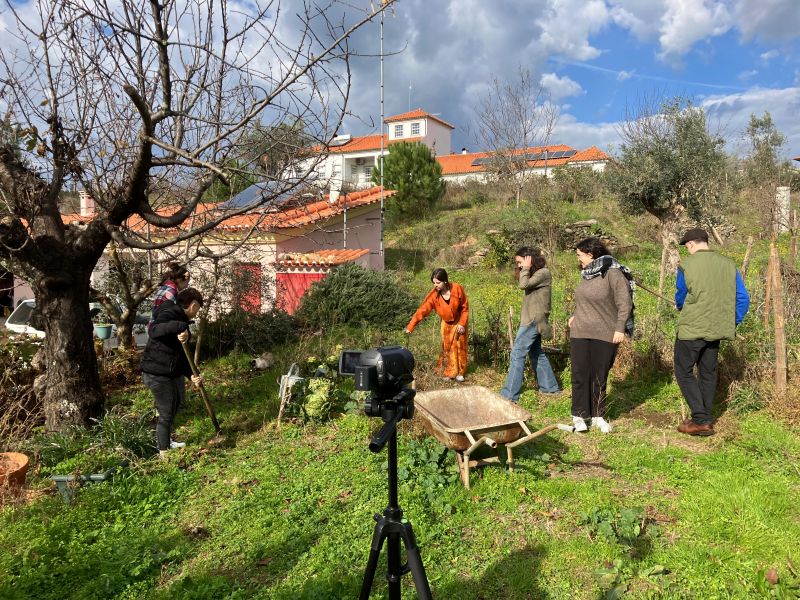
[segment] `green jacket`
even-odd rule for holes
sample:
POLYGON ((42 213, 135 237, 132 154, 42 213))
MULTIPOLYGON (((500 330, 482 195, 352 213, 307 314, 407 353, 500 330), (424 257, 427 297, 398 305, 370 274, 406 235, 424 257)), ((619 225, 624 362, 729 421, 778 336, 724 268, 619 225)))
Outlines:
POLYGON ((680 267, 683 273, 687 290, 686 297, 678 321, 677 338, 681 340, 697 340, 701 339, 709 341, 725 339, 734 339, 736 323, 736 266, 732 260, 709 250, 701 250, 682 259, 680 267))

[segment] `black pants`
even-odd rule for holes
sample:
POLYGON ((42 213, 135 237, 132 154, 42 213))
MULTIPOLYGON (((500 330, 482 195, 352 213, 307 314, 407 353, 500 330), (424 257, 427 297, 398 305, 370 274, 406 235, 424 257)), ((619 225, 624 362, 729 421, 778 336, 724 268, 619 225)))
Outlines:
POLYGON ((169 450, 173 423, 178 406, 183 403, 185 394, 185 376, 172 377, 143 373, 144 384, 152 391, 154 398, 154 404, 158 414, 156 429, 156 436, 159 450, 169 450))
POLYGON ((595 339, 570 338, 572 393, 572 415, 583 418, 596 417, 602 417, 605 413, 605 405, 607 378, 615 359, 618 348, 618 344, 595 339))
POLYGON ((702 340, 682 340, 676 339, 674 350, 674 370, 676 381, 692 413, 692 420, 699 424, 709 424, 713 422, 712 412, 717 382, 718 353, 720 344, 719 340, 710 341, 702 340), (695 376, 694 369, 697 365, 697 375, 695 376))

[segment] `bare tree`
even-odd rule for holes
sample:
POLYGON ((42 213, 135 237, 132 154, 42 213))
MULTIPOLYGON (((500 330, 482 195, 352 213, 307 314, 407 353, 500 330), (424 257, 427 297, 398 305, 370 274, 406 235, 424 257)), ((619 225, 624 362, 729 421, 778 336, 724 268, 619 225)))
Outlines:
POLYGON ((662 254, 659 293, 663 293, 664 273, 675 272, 678 262, 677 244, 681 227, 686 219, 699 221, 723 201, 725 189, 724 174, 726 157, 723 151, 724 140, 720 136, 709 131, 704 110, 680 98, 675 98, 662 102, 646 98, 634 112, 629 111, 619 130, 622 143, 618 160, 612 163, 608 181, 611 188, 618 193, 623 210, 633 214, 648 212, 659 220, 662 254))
POLYGON ((333 137, 345 112, 350 88, 348 37, 390 5, 391 1, 349 20, 337 1, 318 6, 310 0, 292 3, 296 11, 284 11, 279 0, 229 4, 226 0, 122 0, 112 3, 83 0, 34 0, 23 4, 6 0, 5 19, 12 24, 0 49, 0 94, 24 143, 0 146, 0 263, 31 284, 45 327, 45 344, 37 363, 44 369, 33 385, 38 398, 43 399, 48 429, 60 429, 72 424, 86 424, 101 413, 104 401, 97 372, 89 313, 90 276, 109 242, 143 251, 163 249, 210 231, 230 216, 267 207, 301 185, 316 165, 295 168, 295 179, 275 179, 250 206, 204 205, 200 200, 215 181, 229 182, 247 154, 246 132, 257 123, 269 128, 302 122, 305 134, 324 146, 333 137), (93 219, 65 223, 57 207, 63 190, 81 186, 93 196, 97 211, 93 219))
POLYGON ((534 83, 529 70, 520 66, 517 79, 512 82, 502 82, 496 78, 492 80, 489 92, 477 103, 475 142, 490 155, 486 159, 486 169, 499 180, 507 183, 513 191, 518 209, 522 192, 533 176, 532 165, 544 161, 546 169, 546 148, 559 117, 558 107, 551 103, 542 86, 534 83))

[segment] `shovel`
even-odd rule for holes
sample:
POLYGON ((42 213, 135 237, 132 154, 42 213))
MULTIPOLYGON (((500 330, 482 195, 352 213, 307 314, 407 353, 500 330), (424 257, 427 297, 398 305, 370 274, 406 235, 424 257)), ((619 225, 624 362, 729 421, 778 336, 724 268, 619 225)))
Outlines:
MULTIPOLYGON (((221 429, 214 410, 211 404, 202 382, 198 387, 200 394, 213 425, 215 429, 215 436, 218 440, 223 437, 221 429)), ((181 342, 185 354, 193 374, 199 377, 200 373, 194 361, 189 347, 188 342, 181 342)))

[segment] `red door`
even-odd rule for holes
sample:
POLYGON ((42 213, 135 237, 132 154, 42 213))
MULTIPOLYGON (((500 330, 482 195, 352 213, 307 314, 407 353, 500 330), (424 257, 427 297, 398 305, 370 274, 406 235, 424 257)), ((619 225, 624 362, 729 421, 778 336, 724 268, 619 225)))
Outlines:
POLYGON ((278 298, 277 307, 293 315, 299 306, 303 296, 310 287, 313 282, 323 279, 326 275, 323 273, 278 273, 277 277, 278 290, 277 292, 278 298))
POLYGON ((251 314, 260 314, 262 305, 261 282, 261 265, 258 263, 236 263, 234 267, 235 278, 238 283, 235 292, 235 302, 241 309, 251 314))

